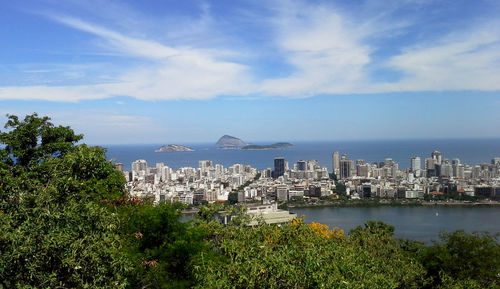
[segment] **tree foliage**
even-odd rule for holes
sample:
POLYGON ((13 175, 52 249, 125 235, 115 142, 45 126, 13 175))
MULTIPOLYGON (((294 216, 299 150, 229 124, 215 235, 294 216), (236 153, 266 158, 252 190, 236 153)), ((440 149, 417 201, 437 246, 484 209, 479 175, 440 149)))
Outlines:
POLYGON ((212 226, 213 249, 222 255, 218 258, 199 258, 193 268, 198 282, 197 288, 412 288, 421 284, 424 272, 422 267, 408 256, 392 242, 368 231, 363 231, 363 237, 369 238, 369 242, 360 243, 361 233, 355 237, 346 237, 335 230, 329 234, 322 225, 307 225, 300 221, 280 226, 264 225, 250 228, 242 226, 212 226), (375 246, 378 251, 372 250, 375 246))
POLYGON ((474 284, 478 287, 487 288, 485 287, 497 288, 500 284, 500 245, 497 240, 497 236, 485 232, 481 233, 467 234, 462 230, 451 233, 442 233, 440 237, 441 241, 436 243, 432 246, 422 248, 419 258, 426 268, 429 276, 433 281, 433 285, 445 285, 451 282, 459 283, 474 284))
POLYGON ((124 197, 124 179, 106 159, 104 149, 75 144, 82 137, 75 134, 69 127, 54 126, 47 117, 39 118, 35 113, 21 120, 11 115, 5 127, 8 131, 0 133, 0 155, 2 162, 0 169, 0 198, 1 202, 0 229, 0 284, 7 288, 18 287, 79 287, 125 287, 127 283, 124 273, 131 268, 128 260, 123 257, 120 251, 121 241, 119 229, 120 219, 103 201, 124 197))
POLYGON ((120 208, 123 219, 122 233, 126 244, 125 249, 128 257, 133 263, 135 267, 129 276, 130 283, 132 288, 186 288, 192 285, 192 279, 189 267, 191 261, 200 251, 207 250, 208 244, 204 241, 205 233, 202 227, 194 227, 189 223, 180 222, 181 213, 179 205, 161 204, 157 206, 145 203, 127 205, 120 208))
MULTIPOLYGON (((370 221, 345 235, 342 230, 317 223, 305 224, 301 219, 279 226, 261 224, 249 228, 244 206, 224 204, 202 205, 195 221, 186 223, 180 222, 181 206, 168 204, 153 206, 150 202, 128 197, 124 191, 125 179, 106 158, 104 149, 77 143, 83 138, 68 127, 54 126, 48 118, 33 114, 22 119, 9 115, 4 131, 0 131, 0 288, 296 288, 499 288, 500 246, 495 236, 488 234, 468 234, 462 231, 443 234, 440 241, 429 247, 414 241, 398 241, 393 238, 394 227, 381 222, 370 221), (221 225, 214 217, 219 215, 232 217, 228 225, 221 225)), ((338 184, 338 193, 345 189, 338 184)))
POLYGON ((3 150, 8 154, 8 164, 13 165, 18 165, 23 168, 28 168, 31 162, 38 162, 49 157, 60 157, 74 148, 74 144, 84 137, 81 135, 77 135, 69 127, 55 126, 51 123, 49 117, 39 117, 36 113, 31 115, 27 115, 22 121, 16 116, 12 115, 8 115, 8 120, 4 127, 9 131, 0 133, 0 143, 5 146, 3 150))

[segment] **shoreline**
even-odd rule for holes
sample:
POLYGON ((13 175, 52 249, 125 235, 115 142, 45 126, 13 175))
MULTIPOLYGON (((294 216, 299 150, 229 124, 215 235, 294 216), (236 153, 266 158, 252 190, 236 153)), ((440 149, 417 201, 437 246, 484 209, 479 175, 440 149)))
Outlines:
POLYGON ((426 201, 418 202, 379 202, 363 201, 359 202, 355 201, 354 202, 348 201, 346 202, 336 202, 316 204, 282 204, 286 209, 301 208, 312 208, 335 207, 378 207, 387 206, 392 207, 398 206, 404 207, 406 206, 411 207, 428 206, 457 207, 491 207, 500 206, 500 202, 496 201, 484 202, 466 202, 462 201, 440 202, 430 202, 426 201))

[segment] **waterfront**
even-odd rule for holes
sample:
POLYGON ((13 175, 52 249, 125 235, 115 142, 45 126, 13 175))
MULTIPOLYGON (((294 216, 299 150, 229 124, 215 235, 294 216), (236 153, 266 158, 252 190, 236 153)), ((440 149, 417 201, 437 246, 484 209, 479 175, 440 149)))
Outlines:
POLYGON ((283 157, 291 164, 301 160, 318 160, 319 166, 326 166, 331 172, 332 166, 332 153, 337 150, 342 154, 347 154, 350 159, 363 159, 369 163, 382 161, 386 158, 390 158, 399 163, 399 168, 408 168, 410 164, 410 158, 416 156, 423 158, 429 157, 432 151, 437 150, 443 152, 443 158, 459 158, 461 162, 473 165, 490 162, 493 157, 500 156, 500 139, 468 139, 434 140, 427 140, 341 141, 319 142, 293 142, 295 147, 278 150, 249 151, 237 150, 220 150, 215 148, 213 143, 186 145, 195 149, 195 152, 179 152, 155 153, 154 150, 165 144, 139 145, 101 145, 108 149, 107 154, 108 158, 124 164, 124 169, 129 171, 131 162, 141 158, 151 164, 162 162, 174 169, 182 167, 198 167, 198 160, 210 160, 215 163, 219 163, 227 167, 237 163, 247 164, 260 170, 273 166, 273 158, 278 157, 283 157))
POLYGON ((377 220, 382 221, 395 227, 395 236, 399 238, 407 238, 427 242, 438 239, 439 233, 443 231, 450 232, 462 229, 470 233, 476 231, 487 231, 491 233, 500 233, 500 208, 496 207, 449 207, 443 206, 421 207, 402 207, 381 206, 377 207, 348 207, 334 208, 330 207, 314 208, 294 208, 290 210, 300 216, 304 215, 306 223, 315 222, 325 224, 332 228, 336 226, 347 232, 369 220, 377 220))

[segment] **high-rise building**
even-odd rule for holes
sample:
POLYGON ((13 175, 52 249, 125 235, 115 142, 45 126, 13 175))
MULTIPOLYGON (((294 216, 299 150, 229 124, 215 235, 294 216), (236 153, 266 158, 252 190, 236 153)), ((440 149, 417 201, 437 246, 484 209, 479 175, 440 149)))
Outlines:
POLYGON ((500 164, 500 157, 496 157, 491 160, 491 164, 496 165, 500 164))
POLYGON ((426 176, 429 177, 436 176, 436 161, 432 158, 426 158, 425 161, 426 176))
POLYGON ((435 169, 435 160, 431 158, 426 158, 425 161, 425 168, 426 170, 435 169))
POLYGON ((370 165, 368 164, 360 164, 358 165, 357 166, 357 176, 362 177, 369 177, 370 165))
POLYGON ((147 162, 145 160, 141 159, 139 160, 135 160, 137 161, 132 162, 132 171, 137 172, 142 171, 147 172, 147 162))
POLYGON ((115 163, 115 169, 120 172, 123 172, 123 163, 115 163))
POLYGON ((456 177, 459 178, 464 179, 465 175, 465 170, 464 165, 458 165, 458 168, 456 177))
POLYGON ((338 174, 340 166, 339 163, 339 152, 334 152, 332 158, 332 165, 333 173, 338 174))
POLYGON ((342 155, 341 159, 339 163, 340 167, 339 166, 339 171, 340 179, 343 179, 348 178, 352 176, 351 172, 354 166, 354 161, 352 160, 348 160, 346 155, 342 155))
POLYGON ((420 157, 412 157, 411 160, 411 171, 415 172, 419 170, 421 170, 421 161, 420 157))
POLYGON ((305 171, 307 168, 307 162, 304 160, 299 160, 297 163, 297 170, 300 171, 305 171))
POLYGON ((357 159, 359 160, 356 160, 356 174, 357 176, 361 176, 362 172, 361 174, 361 166, 365 165, 365 161, 361 159, 357 159))
POLYGON ((203 175, 208 173, 209 169, 212 168, 212 161, 208 160, 200 160, 199 163, 199 168, 201 172, 203 175))
POLYGON ((274 159, 274 165, 273 178, 277 178, 284 175, 285 169, 285 159, 281 157, 279 157, 274 159))
POLYGON ((440 176, 444 176, 449 177, 453 175, 452 170, 452 165, 451 165, 448 163, 443 163, 441 166, 440 176))
POLYGON ((438 151, 433 151, 431 155, 433 160, 435 160, 435 164, 440 165, 441 165, 442 159, 442 153, 438 151))

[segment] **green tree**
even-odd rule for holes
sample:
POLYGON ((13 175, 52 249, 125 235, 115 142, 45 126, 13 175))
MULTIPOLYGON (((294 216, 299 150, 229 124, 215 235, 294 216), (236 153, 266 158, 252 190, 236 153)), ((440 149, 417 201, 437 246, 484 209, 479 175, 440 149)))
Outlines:
POLYGON ((190 267, 191 261, 200 251, 208 250, 208 243, 204 242, 205 232, 204 227, 198 226, 194 227, 191 223, 184 223, 180 222, 182 206, 162 203, 156 206, 146 203, 139 203, 120 207, 122 219, 122 231, 125 242, 124 250, 129 258, 134 264, 134 268, 128 276, 131 288, 186 288, 192 285, 192 279, 190 267))
POLYGON ((238 203, 238 192, 231 192, 233 193, 229 193, 228 198, 228 200, 229 204, 233 205, 237 203, 238 203))
POLYGON ((421 285, 423 281, 424 271, 422 267, 398 248, 387 234, 373 234, 368 230, 360 232, 356 237, 342 237, 342 234, 329 234, 321 225, 311 226, 298 221, 280 226, 261 225, 253 227, 212 225, 213 250, 220 253, 219 258, 197 258, 193 266, 197 284, 194 288, 415 288, 421 285), (360 242, 360 238, 364 238, 364 242, 360 242))
POLYGON ((28 168, 31 163, 35 164, 47 158, 54 157, 61 157, 65 154, 73 149, 76 142, 80 141, 84 137, 81 135, 77 135, 69 127, 55 126, 51 123, 49 117, 39 117, 36 113, 31 115, 27 115, 22 121, 16 116, 12 115, 8 115, 8 120, 4 127, 8 132, 0 132, 0 143, 4 146, 3 150, 6 152, 8 157, 3 160, 10 165, 17 165, 23 168, 28 168))
POLYGON ((486 233, 481 233, 467 234, 462 230, 451 233, 443 233, 440 235, 441 241, 423 249, 420 253, 420 259, 422 263, 426 268, 429 276, 433 281, 433 285, 448 284, 452 280, 457 280, 461 282, 476 283, 484 288, 488 287, 495 288, 500 285, 500 245, 497 240, 497 236, 486 233))
POLYGON ((33 287, 56 288, 113 287, 118 288, 127 286, 126 273, 134 267, 119 249, 122 245, 120 230, 120 218, 108 204, 124 196, 124 178, 106 159, 104 149, 75 144, 82 138, 67 127, 54 126, 48 117, 39 117, 34 114, 26 116, 23 121, 14 116, 9 116, 5 131, 0 133, 0 197, 1 201, 0 218, 0 285, 6 288, 21 287, 33 287))

